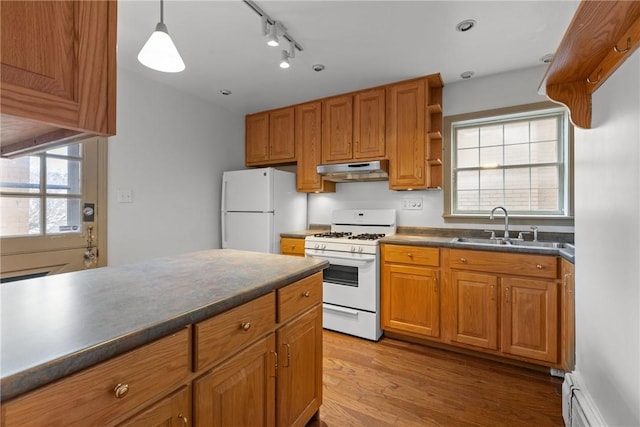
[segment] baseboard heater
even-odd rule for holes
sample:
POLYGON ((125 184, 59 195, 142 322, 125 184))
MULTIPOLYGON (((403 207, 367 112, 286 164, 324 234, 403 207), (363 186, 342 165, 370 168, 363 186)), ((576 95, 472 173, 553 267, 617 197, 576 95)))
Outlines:
POLYGON ((566 373, 562 388, 562 410, 564 422, 566 427, 605 427, 607 425, 601 416, 590 395, 586 389, 581 386, 582 382, 579 375, 575 373, 566 373))

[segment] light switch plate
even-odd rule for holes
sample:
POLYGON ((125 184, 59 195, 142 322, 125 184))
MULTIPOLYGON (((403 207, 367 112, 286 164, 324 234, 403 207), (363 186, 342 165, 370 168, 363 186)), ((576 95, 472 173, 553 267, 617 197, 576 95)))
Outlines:
POLYGON ((133 201, 132 190, 130 189, 118 189, 117 192, 117 199, 118 203, 132 203, 133 201))

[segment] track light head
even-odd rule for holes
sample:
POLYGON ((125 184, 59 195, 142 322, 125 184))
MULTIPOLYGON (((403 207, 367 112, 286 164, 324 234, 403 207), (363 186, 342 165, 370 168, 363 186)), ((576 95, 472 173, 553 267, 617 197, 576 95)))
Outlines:
POLYGON ((282 59, 280 63, 280 68, 286 69, 290 67, 290 63, 289 60, 290 56, 286 50, 282 50, 282 59))
POLYGON ((278 24, 279 23, 275 22, 273 24, 269 25, 269 33, 267 37, 267 43, 269 46, 276 47, 279 45, 278 36, 278 24))

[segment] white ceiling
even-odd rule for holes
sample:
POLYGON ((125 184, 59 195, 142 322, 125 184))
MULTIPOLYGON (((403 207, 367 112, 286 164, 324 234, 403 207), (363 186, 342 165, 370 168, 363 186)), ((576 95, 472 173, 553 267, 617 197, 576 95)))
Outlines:
POLYGON ((297 53, 288 70, 278 67, 282 47, 268 47, 263 35, 259 16, 241 0, 225 1, 214 0, 202 1, 166 0, 164 6, 164 22, 186 65, 186 71, 176 74, 162 73, 148 69, 136 61, 137 54, 159 21, 159 0, 147 1, 119 0, 118 59, 119 66, 213 102, 233 111, 245 114, 434 73, 441 73, 445 84, 461 81, 460 73, 470 70, 475 72, 474 78, 512 70, 541 65, 540 58, 556 49, 577 7, 578 1, 282 1, 260 0, 256 2, 271 18, 281 21, 304 50, 297 53), (465 33, 455 31, 456 24, 465 19, 477 20, 475 29, 465 33), (327 68, 321 72, 312 71, 312 64, 323 63, 327 68), (220 95, 222 88, 233 92, 228 96, 220 95))

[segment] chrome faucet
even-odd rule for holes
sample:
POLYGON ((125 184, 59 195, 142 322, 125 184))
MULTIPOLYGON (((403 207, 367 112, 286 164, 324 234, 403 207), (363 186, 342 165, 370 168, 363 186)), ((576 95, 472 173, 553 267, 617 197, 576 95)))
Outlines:
POLYGON ((494 214, 496 210, 501 209, 504 213, 505 232, 504 233, 504 241, 509 241, 510 237, 509 235, 508 222, 508 214, 507 210, 503 207, 502 206, 498 206, 498 207, 493 208, 490 215, 490 220, 494 220, 494 214))

